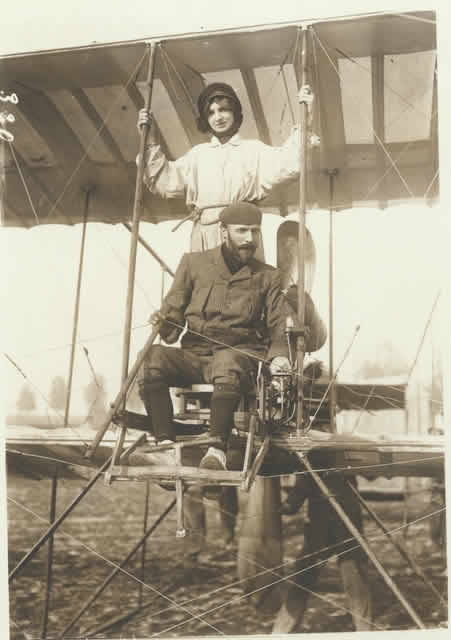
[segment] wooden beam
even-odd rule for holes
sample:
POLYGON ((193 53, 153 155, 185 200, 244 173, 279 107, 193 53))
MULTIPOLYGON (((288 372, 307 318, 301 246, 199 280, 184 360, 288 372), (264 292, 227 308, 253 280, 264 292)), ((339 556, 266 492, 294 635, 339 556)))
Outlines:
POLYGON ((258 131, 260 140, 266 144, 271 145, 271 140, 269 130, 259 93, 254 70, 249 68, 240 68, 240 72, 242 76, 248 96, 258 131))
MULTIPOLYGON (((144 107, 144 99, 140 92, 134 83, 130 83, 126 88, 127 93, 130 98, 138 111, 144 107)), ((174 158, 170 152, 167 144, 155 118, 153 120, 153 128, 155 133, 155 137, 160 141, 160 145, 163 152, 168 160, 173 160, 174 158)))
POLYGON ((240 486, 242 478, 242 473, 238 471, 216 470, 202 469, 197 467, 185 466, 173 466, 153 465, 149 464, 146 466, 115 466, 111 468, 111 479, 117 478, 124 479, 144 480, 151 479, 161 481, 176 480, 180 479, 189 484, 196 484, 200 483, 224 486, 240 486))
POLYGON ((434 68, 432 105, 431 114, 431 123, 430 130, 431 148, 430 152, 431 158, 431 166, 432 168, 430 180, 435 182, 430 187, 426 195, 427 202, 431 204, 435 198, 437 198, 439 194, 439 150, 438 127, 438 110, 437 87, 437 67, 434 68))
MULTIPOLYGON (((25 159, 15 147, 14 154, 20 169, 20 172, 13 159, 14 165, 6 171, 7 181, 7 186, 6 190, 8 194, 8 177, 11 172, 14 172, 15 179, 21 184, 21 190, 27 203, 27 210, 31 208, 28 196, 20 174, 21 172, 40 222, 45 222, 48 214, 51 210, 56 202, 57 196, 49 190, 43 180, 39 177, 36 169, 31 169, 27 164, 25 159), (49 207, 45 213, 42 210, 42 202, 43 196, 47 201, 49 207)), ((20 214, 22 220, 27 217, 34 221, 34 213, 31 217, 20 214)), ((58 214, 62 215, 61 209, 57 207, 58 214)), ((34 226, 34 223, 25 225, 26 227, 34 226)), ((68 220, 71 224, 72 222, 68 216, 68 220)))
MULTIPOLYGON (((329 171, 339 170, 335 185, 340 194, 346 193, 348 197, 345 199, 351 202, 351 189, 346 177, 346 143, 342 100, 340 79, 338 73, 338 58, 330 53, 328 58, 325 53, 317 44, 315 35, 313 39, 316 54, 313 58, 316 62, 313 87, 316 98, 313 108, 318 110, 318 122, 320 122, 320 131, 316 132, 321 138, 320 157, 320 165, 324 172, 316 178, 316 187, 317 193, 329 193, 329 171)), ((329 208, 329 198, 327 194, 326 207, 329 208)))
POLYGON ((107 126, 104 126, 104 121, 97 111, 83 89, 71 90, 71 94, 78 103, 80 107, 98 132, 101 139, 119 165, 126 171, 127 180, 131 186, 135 187, 136 177, 136 163, 130 164, 125 160, 118 144, 117 144, 107 126))
POLYGON ((90 184, 92 184, 92 176, 93 166, 88 157, 84 158, 85 152, 84 147, 74 132, 67 123, 55 105, 46 94, 40 91, 20 85, 21 100, 18 107, 33 127, 45 141, 55 156, 60 166, 65 169, 64 173, 70 175, 75 170, 83 158, 83 163, 78 170, 82 172, 90 184))
POLYGON ((105 125, 104 121, 95 108, 83 89, 75 89, 70 91, 71 94, 78 103, 80 107, 85 114, 99 133, 98 135, 115 159, 121 164, 125 164, 125 160, 121 152, 119 147, 108 129, 105 125))
POLYGON ((173 59, 169 57, 165 50, 160 47, 162 61, 159 66, 159 79, 163 84, 188 138, 191 145, 199 144, 205 140, 204 135, 200 133, 197 127, 197 115, 194 106, 198 97, 193 95, 189 88, 190 83, 188 79, 183 77, 183 69, 177 65, 177 76, 172 67, 174 63, 173 59))
MULTIPOLYGON (((384 84, 384 54, 378 54, 371 57, 372 101, 374 143, 376 151, 376 159, 377 175, 382 177, 386 172, 386 155, 382 145, 385 145, 385 133, 384 84)), ((385 177, 376 188, 375 194, 379 202, 379 207, 383 209, 387 208, 387 201, 383 194, 383 186, 385 177)))
MULTIPOLYGON (((384 144, 385 149, 392 155, 400 155, 400 159, 405 156, 413 155, 416 153, 423 153, 429 156, 430 152, 431 142, 428 140, 415 140, 410 142, 392 142, 384 144)), ((354 153, 370 153, 374 152, 374 145, 364 143, 360 144, 346 144, 346 152, 348 155, 354 153)), ((402 166, 402 163, 396 163, 401 166, 402 166)))

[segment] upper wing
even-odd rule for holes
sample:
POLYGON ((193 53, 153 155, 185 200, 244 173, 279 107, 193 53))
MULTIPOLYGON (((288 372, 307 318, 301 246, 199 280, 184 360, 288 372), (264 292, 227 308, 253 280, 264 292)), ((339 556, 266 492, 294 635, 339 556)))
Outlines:
MULTIPOLYGON (((315 92, 313 130, 321 137, 321 146, 311 151, 309 164, 308 207, 329 208, 330 200, 328 171, 336 170, 334 208, 341 209, 368 204, 384 207, 394 201, 438 196, 437 108, 435 15, 430 11, 412 14, 373 16, 314 24, 308 32, 308 79, 315 92)), ((135 157, 138 149, 137 112, 142 105, 148 48, 143 41, 119 45, 97 46, 4 57, 0 63, 0 89, 16 93, 18 105, 7 105, 17 121, 9 126, 15 140, 4 148, 3 224, 30 227, 37 223, 75 223, 83 221, 85 193, 90 192, 89 220, 116 223, 131 220, 136 176, 135 157)), ((278 145, 286 138, 297 117, 298 107, 296 97, 299 73, 300 33, 297 24, 211 33, 188 37, 175 36, 162 41, 158 49, 152 105, 163 148, 170 158, 178 157, 203 139, 196 126, 196 98, 205 83, 221 80, 232 84, 240 97, 244 110, 243 137, 257 137, 269 144, 278 145)), ((145 190, 142 219, 154 222, 186 216, 184 201, 155 198, 145 190)), ((286 212, 298 206, 297 183, 275 190, 263 204, 265 210, 286 212)))

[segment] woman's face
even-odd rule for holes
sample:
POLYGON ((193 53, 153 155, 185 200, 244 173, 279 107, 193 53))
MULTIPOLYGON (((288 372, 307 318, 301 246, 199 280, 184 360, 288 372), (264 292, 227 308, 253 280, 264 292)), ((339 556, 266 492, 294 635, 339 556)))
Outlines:
POLYGON ((230 100, 227 98, 215 98, 209 105, 207 113, 207 121, 213 133, 218 137, 227 135, 233 130, 235 123, 235 119, 230 100))

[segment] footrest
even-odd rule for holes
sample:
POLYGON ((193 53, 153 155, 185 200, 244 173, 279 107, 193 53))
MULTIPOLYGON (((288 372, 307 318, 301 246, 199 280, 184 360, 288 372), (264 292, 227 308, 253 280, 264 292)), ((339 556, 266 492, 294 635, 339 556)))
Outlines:
MULTIPOLYGON (((141 431, 152 434, 152 423, 149 416, 126 410, 118 410, 112 418, 112 422, 118 426, 141 431)), ((206 432, 207 430, 205 425, 191 422, 179 422, 178 419, 182 420, 184 417, 188 420, 194 420, 199 417, 190 412, 184 416, 177 416, 177 420, 172 421, 176 433, 183 436, 188 435, 199 435, 206 432)))
POLYGON ((163 482, 181 480, 187 484, 211 484, 223 486, 237 486, 241 485, 242 477, 242 471, 228 471, 201 469, 197 467, 181 466, 162 466, 158 465, 138 466, 126 466, 118 465, 110 469, 110 475, 112 480, 153 480, 157 482, 164 481, 163 482))

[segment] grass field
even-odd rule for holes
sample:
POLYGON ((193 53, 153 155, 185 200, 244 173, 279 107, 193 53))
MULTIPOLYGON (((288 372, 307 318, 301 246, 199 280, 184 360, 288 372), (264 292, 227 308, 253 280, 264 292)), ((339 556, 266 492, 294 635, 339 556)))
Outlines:
MULTIPOLYGON (((147 606, 128 621, 95 635, 96 638, 146 638, 153 634, 170 637, 226 634, 265 634, 271 631, 273 616, 254 609, 244 584, 238 584, 236 565, 237 546, 224 547, 224 535, 214 503, 210 503, 207 511, 208 535, 205 542, 194 531, 185 539, 175 538, 175 513, 171 512, 148 540, 144 575, 141 575, 141 556, 140 551, 107 588, 69 633, 69 638, 85 638, 89 631, 137 608, 140 602, 147 606)), ((47 638, 56 638, 117 563, 121 562, 143 533, 144 483, 123 482, 107 486, 100 480, 55 534, 53 587, 47 638)), ((49 509, 50 480, 35 481, 12 475, 8 477, 9 562, 12 569, 46 529, 49 509)), ((47 569, 47 553, 45 545, 15 579, 10 590, 10 640, 40 638, 47 569)), ((423 620, 427 628, 446 626, 447 616, 438 599, 408 567, 385 537, 378 537, 373 547, 395 581, 423 620)), ((305 632, 337 632, 353 630, 336 563, 332 558, 323 569, 318 588, 323 599, 311 597, 303 628, 305 632)), ((431 541, 428 518, 407 528, 406 544, 418 563, 437 588, 446 598, 447 586, 445 552, 431 541)), ((372 585, 375 629, 415 629, 413 622, 371 566, 370 571, 372 585)), ((290 562, 299 554, 302 546, 302 513, 284 519, 284 561, 290 562)), ((408 503, 408 521, 414 521, 438 508, 430 503, 430 493, 421 491, 412 493, 408 503)), ((403 504, 390 502, 371 504, 390 529, 398 528, 403 522, 403 504)), ((82 480, 65 479, 58 482, 57 515, 73 499, 85 484, 82 480)), ((172 499, 174 495, 151 484, 149 522, 153 522, 172 499)), ((365 530, 368 538, 381 534, 374 524, 366 519, 365 530)))

